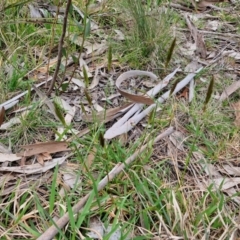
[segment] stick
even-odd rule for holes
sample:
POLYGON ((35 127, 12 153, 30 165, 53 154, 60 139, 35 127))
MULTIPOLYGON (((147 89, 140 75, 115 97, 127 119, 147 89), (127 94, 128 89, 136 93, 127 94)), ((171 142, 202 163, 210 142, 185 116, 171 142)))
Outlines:
MULTIPOLYGON (((133 162, 139 155, 141 153, 146 149, 148 145, 146 145, 148 144, 144 145, 139 149, 123 163, 119 163, 110 171, 108 175, 107 175, 100 181, 98 185, 97 190, 100 191, 116 176, 121 172, 122 172, 125 167, 133 162)), ((69 221, 69 214, 67 211, 58 221, 57 220, 55 225, 53 225, 46 230, 41 236, 36 239, 39 240, 50 240, 54 238, 54 236, 58 233, 58 229, 62 229, 69 221)), ((79 201, 73 208, 73 214, 75 214, 79 212, 84 206, 88 199, 89 199, 90 195, 94 193, 94 190, 90 192, 79 201)), ((168 129, 159 135, 155 138, 154 143, 158 142, 161 139, 171 134, 175 131, 173 127, 169 127, 168 129)))
POLYGON ((70 8, 71 2, 71 0, 68 0, 67 2, 65 11, 64 16, 63 25, 62 34, 59 42, 58 49, 58 56, 56 68, 54 73, 53 78, 51 82, 51 84, 47 93, 48 97, 50 95, 54 87, 54 85, 56 81, 59 70, 61 63, 62 56, 62 52, 64 41, 65 36, 67 27, 67 21, 68 13, 70 8))

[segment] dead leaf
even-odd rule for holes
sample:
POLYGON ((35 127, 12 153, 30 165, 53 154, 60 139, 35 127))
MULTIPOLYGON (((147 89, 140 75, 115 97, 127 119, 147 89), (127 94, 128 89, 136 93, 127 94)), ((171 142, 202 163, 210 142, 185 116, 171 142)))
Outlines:
POLYGON ((208 187, 213 184, 213 189, 219 189, 223 191, 227 190, 239 184, 240 184, 240 178, 238 177, 234 178, 230 178, 218 177, 220 178, 209 179, 204 182, 204 185, 205 183, 207 187, 208 187))
MULTIPOLYGON (((37 155, 37 160, 40 165, 41 163, 41 166, 44 166, 44 160, 42 155, 40 154, 37 155)), ((24 165, 25 165, 25 164, 24 163, 24 165)), ((21 166, 22 166, 22 165, 21 164, 21 166)))
POLYGON ((205 158, 201 152, 193 152, 193 155, 196 160, 198 160, 198 161, 202 168, 205 172, 207 175, 208 176, 213 177, 213 176, 217 177, 221 177, 222 176, 219 172, 214 166, 215 165, 209 164, 207 163, 205 158))
POLYGON ((0 153, 0 162, 11 161, 9 162, 20 160, 21 158, 22 157, 15 155, 17 154, 5 153, 0 153))
POLYGON ((185 87, 182 92, 178 95, 177 94, 177 98, 181 98, 188 99, 189 93, 189 88, 185 87))
POLYGON ((88 90, 89 88, 90 90, 95 88, 99 83, 100 77, 98 74, 99 72, 99 68, 97 67, 95 71, 95 74, 93 79, 89 87, 88 86, 88 90))
POLYGON ((5 115, 5 108, 4 107, 0 107, 0 126, 3 124, 5 115))
POLYGON ((205 44, 204 42, 203 35, 199 33, 197 29, 193 23, 190 19, 189 16, 186 15, 186 20, 188 27, 190 30, 192 36, 195 42, 196 46, 197 53, 199 53, 202 58, 205 59, 207 55, 206 50, 205 44))
POLYGON ((104 234, 104 229, 105 231, 104 225, 101 221, 101 220, 96 217, 92 217, 89 222, 89 227, 88 227, 91 231, 86 233, 86 235, 92 239, 102 239, 102 238, 104 234))
POLYGON ((65 184, 72 189, 80 190, 81 192, 82 188, 81 185, 81 181, 79 177, 75 172, 66 172, 62 173, 63 175, 63 179, 65 184))
POLYGON ((129 93, 120 89, 120 86, 123 81, 131 77, 142 76, 147 76, 151 78, 156 80, 156 76, 152 73, 147 71, 134 70, 123 73, 119 76, 116 81, 116 86, 118 90, 123 96, 132 101, 137 103, 141 103, 149 105, 153 104, 154 102, 151 98, 145 95, 146 96, 143 96, 132 94, 129 93))
POLYGON ((234 176, 239 176, 240 178, 240 167, 237 167, 229 165, 222 165, 222 168, 224 169, 219 168, 219 172, 220 171, 226 174, 234 176))
POLYGON ((44 153, 37 154, 36 158, 37 157, 38 164, 39 163, 43 166, 45 161, 50 160, 52 160, 52 158, 50 154, 46 152, 42 152, 44 153))
POLYGON ((0 167, 0 172, 12 172, 28 174, 42 173, 48 171, 48 170, 53 168, 57 165, 61 165, 65 160, 68 157, 66 156, 58 158, 51 159, 53 160, 46 162, 45 162, 44 166, 38 163, 30 165, 26 165, 17 167, 0 167))
POLYGON ((233 93, 240 88, 240 81, 236 81, 233 83, 224 90, 219 99, 219 101, 224 101, 226 99, 233 93))
POLYGON ((237 60, 240 60, 240 53, 233 50, 227 50, 229 51, 224 51, 223 50, 222 55, 225 56, 231 57, 237 60))
POLYGON ((26 150, 18 153, 17 152, 17 156, 19 156, 23 157, 23 156, 27 157, 47 152, 48 153, 53 153, 65 151, 69 151, 70 150, 68 147, 68 143, 64 141, 60 142, 56 141, 52 141, 54 142, 39 143, 22 146, 20 147, 26 150))
POLYGON ((174 146, 178 148, 179 150, 184 151, 183 143, 185 139, 185 138, 182 132, 178 131, 176 131, 170 135, 169 138, 174 145, 174 146))
POLYGON ((74 78, 72 78, 71 81, 72 82, 76 85, 81 88, 85 88, 85 84, 83 80, 78 79, 74 78))

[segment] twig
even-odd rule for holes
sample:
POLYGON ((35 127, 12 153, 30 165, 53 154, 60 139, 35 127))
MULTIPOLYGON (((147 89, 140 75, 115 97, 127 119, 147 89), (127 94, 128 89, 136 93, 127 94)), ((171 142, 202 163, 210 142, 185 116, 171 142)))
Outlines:
POLYGON ((58 58, 56 67, 51 84, 48 90, 47 95, 50 95, 53 89, 54 85, 56 81, 60 66, 62 57, 62 52, 64 40, 66 32, 67 26, 67 21, 68 13, 70 8, 71 2, 71 0, 68 0, 67 2, 66 9, 64 14, 63 25, 62 34, 59 42, 58 49, 58 58))
MULTIPOLYGON (((139 149, 123 163, 119 163, 110 171, 108 175, 107 175, 100 181, 98 185, 97 190, 100 191, 116 176, 121 172, 123 171, 123 170, 126 166, 131 164, 139 155, 141 153, 147 148, 148 144, 144 145, 139 149)), ((36 239, 39 240, 48 240, 53 239, 56 234, 58 233, 59 229, 62 229, 69 221, 69 213, 67 212, 53 225, 44 232, 41 236, 36 239)), ((79 212, 84 206, 87 201, 92 194, 96 194, 95 193, 93 189, 92 191, 82 198, 73 208, 73 214, 75 214, 79 212)), ((167 136, 168 136, 174 132, 174 129, 172 126, 155 138, 154 143, 158 142, 161 139, 167 136)))

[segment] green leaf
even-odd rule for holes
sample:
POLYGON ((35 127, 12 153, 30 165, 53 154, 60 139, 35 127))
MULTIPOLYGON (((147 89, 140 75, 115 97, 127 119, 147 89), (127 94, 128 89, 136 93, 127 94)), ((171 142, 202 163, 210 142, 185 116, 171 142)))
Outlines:
POLYGON ((66 48, 63 47, 62 50, 62 55, 67 58, 67 55, 66 48))
POLYGON ((67 83, 63 83, 61 86, 61 88, 63 92, 66 91, 69 85, 68 81, 67 83))
POLYGON ((84 36, 85 38, 89 36, 90 36, 91 26, 91 22, 89 18, 88 20, 87 18, 85 27, 84 36))
POLYGON ((49 206, 49 213, 51 216, 52 211, 53 213, 55 203, 56 191, 57 174, 58 172, 58 165, 56 165, 53 175, 52 184, 50 193, 49 206))
POLYGON ((57 116, 64 126, 66 126, 66 124, 63 113, 62 114, 62 110, 58 103, 57 103, 54 101, 53 101, 55 112, 57 116))
POLYGON ((71 56, 73 61, 74 61, 74 64, 78 65, 79 63, 79 59, 74 55, 71 56))
POLYGON ((78 215, 77 224, 76 224, 78 228, 80 228, 83 222, 86 218, 86 217, 90 212, 91 209, 90 209, 92 205, 95 195, 96 194, 92 191, 90 194, 90 195, 83 209, 81 209, 81 214, 78 215))

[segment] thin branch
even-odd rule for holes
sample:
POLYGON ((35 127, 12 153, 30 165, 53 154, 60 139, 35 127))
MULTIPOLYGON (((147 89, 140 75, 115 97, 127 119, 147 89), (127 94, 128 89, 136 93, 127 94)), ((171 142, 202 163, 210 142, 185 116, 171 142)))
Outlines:
POLYGON ((58 49, 58 58, 56 67, 51 84, 48 90, 47 95, 50 95, 52 91, 56 81, 60 66, 62 57, 62 52, 64 41, 65 36, 67 27, 67 22, 68 14, 70 7, 72 1, 70 0, 67 1, 66 9, 64 14, 63 25, 62 34, 59 42, 58 49))
MULTIPOLYGON (((123 163, 118 163, 99 183, 96 190, 100 191, 112 180, 121 172, 122 172, 124 168, 132 163, 148 146, 148 144, 144 145, 139 149, 123 163)), ((53 225, 44 232, 41 236, 36 239, 39 240, 48 240, 53 239, 56 234, 58 233, 59 229, 62 229, 69 221, 69 213, 67 212, 53 225)), ((94 190, 90 192, 85 196, 74 206, 72 210, 74 214, 78 213, 85 205, 89 198, 92 194, 95 194, 94 190)), ((159 135, 155 138, 154 143, 158 142, 161 139, 170 135, 175 131, 173 127, 169 127, 168 129, 159 135)))

